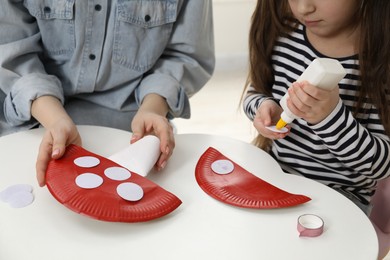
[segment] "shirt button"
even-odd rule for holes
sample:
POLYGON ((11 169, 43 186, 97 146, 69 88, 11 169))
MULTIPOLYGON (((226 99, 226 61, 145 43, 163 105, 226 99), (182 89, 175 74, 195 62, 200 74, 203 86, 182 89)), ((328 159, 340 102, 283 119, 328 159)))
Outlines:
POLYGON ((144 20, 146 21, 144 22, 149 22, 151 20, 151 16, 149 15, 145 15, 144 20))
POLYGON ((102 6, 98 4, 96 5, 95 6, 95 10, 97 11, 101 11, 102 10, 102 6))
POLYGON ((89 57, 90 60, 95 60, 96 58, 97 57, 93 54, 90 54, 89 57))

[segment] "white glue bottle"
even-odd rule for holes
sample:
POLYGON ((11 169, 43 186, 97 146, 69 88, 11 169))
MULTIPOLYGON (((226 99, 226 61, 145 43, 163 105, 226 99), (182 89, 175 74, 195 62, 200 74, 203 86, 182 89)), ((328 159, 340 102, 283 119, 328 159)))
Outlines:
MULTIPOLYGON (((344 78, 346 74, 345 70, 338 60, 333 59, 329 58, 316 58, 306 69, 302 74, 297 80, 297 82, 308 81, 312 85, 324 89, 332 89, 344 78)), ((288 92, 280 99, 280 104, 284 111, 282 112, 281 117, 276 126, 276 129, 281 129, 287 124, 291 123, 293 120, 299 118, 289 110, 287 106, 287 98, 289 97, 288 92)))

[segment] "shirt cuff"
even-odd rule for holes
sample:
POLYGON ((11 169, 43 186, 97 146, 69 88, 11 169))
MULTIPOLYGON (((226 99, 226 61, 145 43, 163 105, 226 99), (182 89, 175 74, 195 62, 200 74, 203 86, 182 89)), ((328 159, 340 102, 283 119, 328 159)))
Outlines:
POLYGON ((338 103, 332 112, 323 120, 319 123, 314 125, 311 125, 311 127, 318 135, 325 134, 329 134, 334 132, 335 130, 339 132, 337 132, 338 135, 340 131, 339 131, 340 127, 345 127, 348 123, 348 114, 344 112, 346 108, 343 103, 341 99, 340 98, 338 103))
POLYGON ((21 125, 31 119, 31 105, 34 100, 40 97, 49 95, 58 98, 63 104, 64 102, 63 90, 59 80, 54 76, 43 74, 31 74, 23 77, 16 81, 11 90, 5 98, 4 103, 4 115, 7 122, 13 126, 21 125))
POLYGON ((189 99, 184 90, 180 85, 178 81, 171 77, 165 75, 159 74, 152 74, 144 78, 140 85, 137 89, 136 94, 136 100, 139 106, 140 105, 145 96, 152 93, 157 94, 165 98, 167 103, 169 107, 169 112, 168 117, 173 118, 177 117, 188 118, 190 117, 190 106, 189 99))

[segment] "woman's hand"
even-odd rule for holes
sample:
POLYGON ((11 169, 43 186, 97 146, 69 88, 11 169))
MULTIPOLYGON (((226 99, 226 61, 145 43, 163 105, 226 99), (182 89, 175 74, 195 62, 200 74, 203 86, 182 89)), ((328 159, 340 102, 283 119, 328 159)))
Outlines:
POLYGON ((168 106, 164 98, 156 94, 148 94, 144 99, 140 108, 139 109, 132 122, 132 129, 133 135, 131 141, 132 144, 146 135, 153 135, 157 136, 160 140, 160 147, 161 153, 159 158, 156 164, 156 169, 160 170, 164 168, 170 156, 172 155, 175 144, 173 130, 172 126, 166 117, 168 110, 168 106))
MULTIPOLYGON (((278 133, 265 128, 272 125, 276 125, 278 121, 283 110, 275 101, 271 100, 265 100, 260 106, 257 111, 253 122, 254 126, 261 135, 267 138, 272 139, 278 139, 285 138, 289 132, 283 133, 278 133)), ((290 126, 285 126, 288 128, 290 126)))
POLYGON ((66 147, 70 144, 75 144, 81 146, 82 143, 81 138, 76 127, 72 121, 67 118, 62 118, 57 121, 49 128, 47 128, 40 145, 39 150, 38 157, 36 163, 36 170, 37 178, 38 182, 41 187, 45 185, 45 175, 48 164, 51 159, 58 159, 62 157, 65 151, 66 147))
POLYGON ((296 82, 288 89, 289 97, 287 101, 287 105, 291 112, 296 115, 308 122, 312 124, 316 124, 322 121, 334 110, 337 105, 339 101, 339 87, 337 86, 331 90, 322 89, 312 85, 306 81, 300 83, 296 82))
POLYGON ((31 109, 33 118, 34 117, 45 127, 46 131, 40 145, 36 165, 36 169, 37 179, 40 186, 45 186, 45 177, 47 166, 50 160, 60 158, 64 153, 67 145, 72 144, 81 145, 81 139, 76 127, 71 119, 66 112, 61 103, 57 98, 50 96, 43 96, 33 101, 31 109))

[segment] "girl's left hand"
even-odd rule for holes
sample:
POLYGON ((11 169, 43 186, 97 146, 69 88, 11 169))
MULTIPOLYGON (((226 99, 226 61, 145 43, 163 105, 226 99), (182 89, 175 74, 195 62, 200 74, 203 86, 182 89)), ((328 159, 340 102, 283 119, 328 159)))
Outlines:
MULTIPOLYGON (((266 138, 275 140, 276 139, 282 139, 286 137, 289 133, 289 131, 285 133, 280 133, 269 130, 267 127, 272 125, 276 125, 276 124, 280 118, 280 114, 282 113, 282 109, 275 101, 271 100, 266 100, 261 103, 257 110, 255 117, 253 121, 253 125, 260 135, 266 138)), ((290 130, 290 125, 285 127, 290 130)))
POLYGON ((322 121, 334 110, 338 103, 340 98, 339 95, 339 87, 337 86, 331 90, 322 89, 312 85, 306 81, 298 83, 298 82, 293 83, 291 87, 288 89, 289 97, 287 104, 292 113, 298 116, 306 121, 311 124, 316 124, 322 121))

